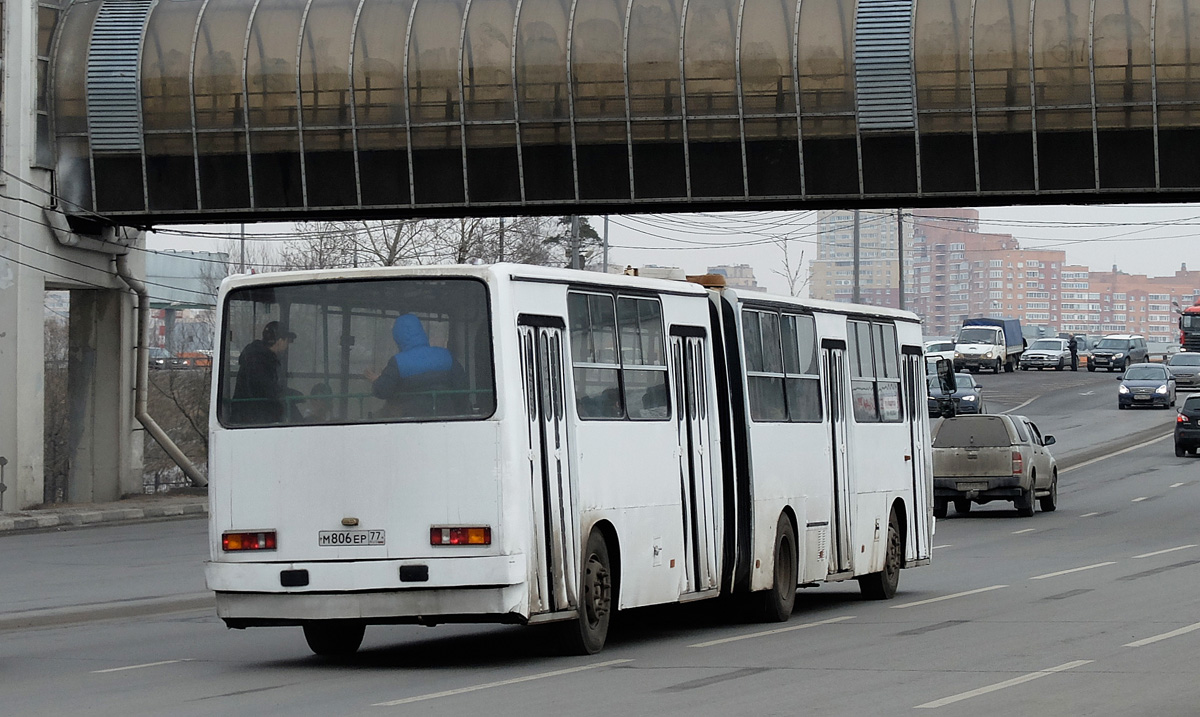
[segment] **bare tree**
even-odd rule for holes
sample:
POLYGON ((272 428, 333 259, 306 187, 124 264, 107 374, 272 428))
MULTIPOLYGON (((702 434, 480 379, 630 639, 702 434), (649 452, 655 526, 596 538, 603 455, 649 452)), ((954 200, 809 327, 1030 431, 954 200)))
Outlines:
POLYGON ((804 250, 803 249, 794 264, 790 255, 789 241, 786 237, 774 240, 775 245, 781 249, 783 270, 775 269, 771 272, 782 277, 787 283, 789 296, 798 296, 807 286, 811 277, 800 280, 803 273, 804 250))
POLYGON ((69 326, 67 318, 53 316, 45 319, 44 407, 44 427, 43 438, 44 460, 44 487, 43 502, 47 504, 65 502, 67 493, 70 461, 68 450, 69 427, 68 382, 69 326))

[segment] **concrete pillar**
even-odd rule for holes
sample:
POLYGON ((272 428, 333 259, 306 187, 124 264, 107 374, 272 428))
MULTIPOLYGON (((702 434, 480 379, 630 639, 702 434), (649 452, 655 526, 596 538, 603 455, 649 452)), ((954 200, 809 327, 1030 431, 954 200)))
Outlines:
POLYGON ((67 500, 72 503, 114 501, 127 494, 141 492, 140 470, 135 473, 133 463, 134 441, 141 438, 141 431, 133 432, 134 378, 135 374, 133 342, 135 318, 133 297, 130 293, 116 290, 71 290, 69 370, 68 399, 70 419, 68 453, 71 457, 67 500))
POLYGON ((3 504, 6 511, 26 508, 43 502, 44 328, 44 285, 42 273, 15 263, 27 254, 11 243, 0 241, 4 246, 0 246, 0 456, 7 458, 4 474, 6 487, 3 504))

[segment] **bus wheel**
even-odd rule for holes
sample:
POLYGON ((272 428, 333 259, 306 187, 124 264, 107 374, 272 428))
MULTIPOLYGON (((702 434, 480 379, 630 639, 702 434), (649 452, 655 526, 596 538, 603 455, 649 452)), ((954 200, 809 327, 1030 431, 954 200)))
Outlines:
POLYGON ((613 577, 606 539, 599 531, 591 531, 584 554, 583 567, 580 584, 580 601, 578 618, 562 624, 564 649, 568 654, 581 655, 595 654, 604 647, 613 611, 613 577))
POLYGON ((798 569, 795 533, 790 520, 786 514, 781 514, 777 524, 773 557, 773 587, 758 594, 757 617, 763 622, 783 622, 789 619, 793 609, 798 583, 797 575, 798 569))
POLYGON ((357 621, 349 620, 319 620, 321 621, 306 622, 303 626, 304 636, 310 648, 315 655, 326 657, 346 657, 354 654, 360 646, 365 634, 365 624, 357 621))
POLYGON ((882 571, 862 576, 858 578, 862 593, 867 599, 880 600, 891 599, 895 595, 898 585, 899 575, 903 559, 903 546, 897 517, 894 510, 890 513, 887 534, 886 553, 882 571))

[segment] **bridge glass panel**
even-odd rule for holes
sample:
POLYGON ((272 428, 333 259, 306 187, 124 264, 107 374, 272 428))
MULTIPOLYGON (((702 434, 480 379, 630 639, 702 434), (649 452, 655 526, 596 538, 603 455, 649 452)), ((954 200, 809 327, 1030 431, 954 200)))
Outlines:
POLYGON ((623 67, 626 5, 624 0, 594 0, 576 4, 571 46, 571 77, 576 123, 575 134, 580 198, 584 200, 613 200, 628 199, 630 195, 626 116, 625 76, 623 67))
POLYGON ((1195 48, 1200 47, 1200 4, 1194 0, 1158 0, 1155 18, 1160 177, 1162 187, 1200 187, 1200 162, 1195 161, 1200 154, 1200 132, 1193 128, 1200 127, 1200 73, 1194 68, 1200 56, 1195 48))
POLYGON ((305 204, 300 156, 298 75, 298 55, 301 21, 307 0, 261 0, 255 13, 248 42, 246 71, 248 120, 251 131, 250 144, 255 207, 299 207, 305 204), (268 128, 272 131, 256 131, 268 128))
MULTIPOLYGON (((54 104, 57 140, 56 182, 59 196, 63 198, 68 207, 73 206, 89 209, 95 209, 87 132, 86 82, 87 70, 87 42, 64 42, 60 44, 55 66, 54 104)), ((98 2, 68 7, 62 20, 61 31, 64 37, 88 37, 99 8, 98 2)))
POLYGON ((1151 0, 1095 0, 1093 49, 1097 105, 1097 143, 1101 188, 1153 188, 1155 184, 1152 104, 1153 100, 1151 57, 1151 0))
POLYGON ((971 0, 925 0, 917 5, 914 37, 918 122, 921 139, 922 191, 929 193, 972 192, 976 191, 974 152, 972 136, 972 95, 970 66, 971 0))
POLYGON ((411 133, 415 200, 417 204, 460 203, 465 200, 460 115, 459 65, 462 55, 460 42, 464 7, 464 0, 445 0, 440 2, 418 2, 416 7, 410 39, 407 78, 412 128, 411 133))
POLYGON ((518 21, 516 49, 516 78, 518 93, 518 114, 521 124, 521 147, 525 198, 531 201, 574 199, 575 181, 571 148, 572 138, 570 123, 571 105, 567 64, 567 40, 570 6, 566 0, 523 0, 518 21))
POLYGON ((210 0, 200 18, 193 71, 194 103, 196 118, 201 204, 202 209, 243 208, 250 206, 248 165, 246 149, 244 102, 244 59, 246 35, 252 4, 237 0, 210 0))
POLYGON ((793 196, 801 193, 796 114, 796 91, 793 74, 793 59, 796 0, 745 0, 742 19, 741 63, 741 84, 744 119, 747 184, 750 196, 793 196))
POLYGON ((807 194, 826 195, 859 194, 858 153, 856 135, 854 74, 852 67, 854 32, 854 0, 828 0, 823 2, 806 2, 801 4, 798 40, 799 50, 798 62, 805 179, 807 194))
POLYGON ((635 196, 639 198, 683 197, 687 195, 680 83, 680 7, 682 0, 633 0, 628 29, 628 71, 631 115, 633 120, 633 161, 635 196))
POLYGON ((471 202, 519 201, 521 197, 516 144, 515 109, 512 68, 513 38, 516 11, 515 0, 472 0, 469 6, 463 49, 464 108, 466 124, 466 156, 469 197, 471 202))
POLYGON ((1038 141, 1038 170, 1041 189, 1055 190, 1086 189, 1095 187, 1095 167, 1093 157, 1091 75, 1089 65, 1089 32, 1090 2, 1086 0, 1062 0, 1058 2, 1043 2, 1035 4, 1033 45, 1038 141))
POLYGON ((304 169, 307 191, 306 204, 313 207, 355 206, 359 204, 354 159, 354 137, 352 132, 349 69, 353 23, 359 0, 312 0, 300 44, 300 96, 304 169))
POLYGON ((201 2, 157 4, 149 19, 144 36, 141 69, 141 87, 148 197, 151 210, 194 210, 199 206, 195 179, 191 79, 192 44, 201 5, 201 2))
POLYGON ((1034 187, 1032 124, 1029 63, 1029 34, 1030 0, 1011 0, 1007 2, 976 2, 973 22, 975 98, 977 117, 980 187, 982 191, 1032 191, 1034 187))
POLYGON ((354 41, 353 76, 354 107, 362 204, 366 206, 398 206, 410 203, 408 140, 405 89, 406 39, 412 7, 412 0, 366 0, 362 6, 354 41))
POLYGON ((689 0, 683 45, 686 109, 688 117, 689 161, 692 195, 696 197, 745 196, 743 172, 739 99, 735 54, 740 0, 689 0))

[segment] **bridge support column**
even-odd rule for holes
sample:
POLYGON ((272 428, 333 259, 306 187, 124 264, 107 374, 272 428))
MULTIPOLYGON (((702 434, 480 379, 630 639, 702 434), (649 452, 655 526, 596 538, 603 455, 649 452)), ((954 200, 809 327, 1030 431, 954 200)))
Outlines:
POLYGON ((68 373, 68 402, 71 428, 67 447, 70 463, 67 501, 72 503, 114 501, 127 494, 140 493, 142 489, 140 473, 143 431, 134 429, 135 315, 133 296, 129 291, 111 290, 71 290, 70 295, 70 343, 68 373))
POLYGON ((3 468, 4 483, 8 489, 2 494, 4 511, 20 510, 43 502, 44 476, 43 418, 44 414, 44 279, 42 273, 15 263, 21 251, 11 244, 0 247, 0 453, 8 462, 3 468))

